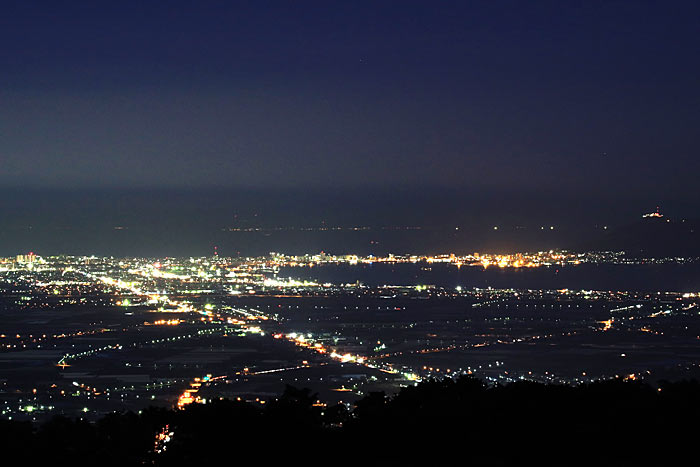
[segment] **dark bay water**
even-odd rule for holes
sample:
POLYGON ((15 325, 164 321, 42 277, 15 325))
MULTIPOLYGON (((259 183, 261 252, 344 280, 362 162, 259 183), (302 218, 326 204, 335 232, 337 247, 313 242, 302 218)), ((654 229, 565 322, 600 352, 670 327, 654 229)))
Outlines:
POLYGON ((610 264, 602 265, 585 264, 576 266, 511 269, 494 267, 465 267, 459 268, 445 264, 377 264, 327 265, 310 268, 282 268, 280 276, 301 279, 314 279, 322 282, 351 283, 358 281, 367 285, 378 286, 386 284, 399 285, 413 285, 430 284, 449 288, 460 286, 467 288, 480 287, 531 289, 562 289, 653 291, 670 291, 693 292, 700 291, 700 263, 676 264, 614 265, 610 264))

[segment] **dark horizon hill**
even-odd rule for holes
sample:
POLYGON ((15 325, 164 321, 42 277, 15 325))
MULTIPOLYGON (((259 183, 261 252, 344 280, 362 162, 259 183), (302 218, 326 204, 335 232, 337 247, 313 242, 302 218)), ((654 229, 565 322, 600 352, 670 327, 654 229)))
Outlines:
POLYGON ((644 217, 644 218, 607 230, 596 238, 579 243, 574 249, 581 251, 602 250, 625 251, 629 257, 668 257, 672 256, 685 257, 695 257, 700 256, 700 219, 686 219, 676 220, 663 217, 644 217))

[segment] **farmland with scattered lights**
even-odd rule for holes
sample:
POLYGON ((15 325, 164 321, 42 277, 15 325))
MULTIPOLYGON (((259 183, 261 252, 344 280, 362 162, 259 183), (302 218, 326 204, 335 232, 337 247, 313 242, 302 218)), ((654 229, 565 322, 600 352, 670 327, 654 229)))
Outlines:
POLYGON ((412 270, 429 273, 433 267, 468 268, 480 275, 496 269, 528 274, 544 268, 583 268, 595 264, 623 264, 627 267, 696 267, 694 261, 659 261, 649 264, 629 264, 621 254, 608 253, 571 254, 563 251, 498 257, 488 255, 425 257, 333 257, 326 255, 287 257, 277 254, 254 258, 117 258, 61 256, 42 258, 27 256, 5 259, 0 264, 0 313, 0 411, 5 418, 39 420, 58 413, 93 418, 114 410, 139 410, 150 405, 180 407, 224 397, 264 404, 288 385, 311 388, 318 393, 318 405, 352 402, 372 391, 392 392, 427 378, 473 374, 492 384, 523 380, 573 384, 607 378, 658 380, 684 378, 700 374, 700 326, 696 325, 700 299, 696 292, 677 290, 603 290, 568 288, 476 287, 470 284, 426 283, 412 270), (340 267, 359 274, 357 280, 330 280, 340 267), (384 268, 385 283, 371 278, 361 267, 384 268))

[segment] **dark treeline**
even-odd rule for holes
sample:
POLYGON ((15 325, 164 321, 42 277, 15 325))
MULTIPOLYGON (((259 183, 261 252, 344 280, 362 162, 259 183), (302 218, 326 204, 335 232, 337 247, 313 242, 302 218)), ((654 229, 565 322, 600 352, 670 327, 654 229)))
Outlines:
POLYGON ((112 413, 93 423, 58 416, 37 427, 28 422, 0 421, 0 443, 5 459, 19 455, 26 465, 194 465, 212 462, 216 465, 272 464, 285 465, 412 465, 432 462, 442 466, 449 458, 465 465, 508 465, 524 463, 535 465, 604 465, 695 464, 700 418, 700 384, 696 381, 671 383, 661 382, 658 388, 639 382, 608 381, 578 386, 547 385, 525 381, 489 388, 476 378, 464 378, 427 381, 389 397, 383 393, 369 393, 349 411, 345 406, 315 407, 316 396, 310 390, 288 387, 280 397, 263 405, 223 399, 206 404, 193 404, 180 411, 151 407, 139 413, 112 413), (166 426, 173 435, 163 452, 154 452, 156 436, 166 426))

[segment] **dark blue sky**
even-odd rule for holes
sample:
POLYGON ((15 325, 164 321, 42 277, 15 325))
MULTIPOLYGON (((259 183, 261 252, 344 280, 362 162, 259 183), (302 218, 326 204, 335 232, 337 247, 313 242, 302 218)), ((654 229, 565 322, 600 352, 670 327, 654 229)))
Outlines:
POLYGON ((132 2, 40 2, 24 0, 3 3, 0 25, 0 185, 12 188, 139 188, 306 189, 352 191, 393 187, 449 188, 494 198, 547 191, 553 196, 592 200, 584 209, 595 209, 603 199, 635 199, 642 206, 685 202, 698 207, 697 185, 700 109, 698 2, 587 1, 381 2, 263 2, 206 1, 132 2))

